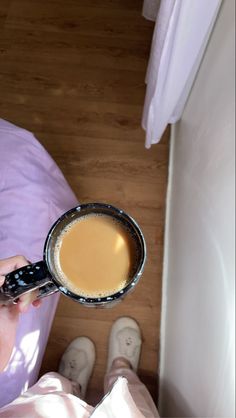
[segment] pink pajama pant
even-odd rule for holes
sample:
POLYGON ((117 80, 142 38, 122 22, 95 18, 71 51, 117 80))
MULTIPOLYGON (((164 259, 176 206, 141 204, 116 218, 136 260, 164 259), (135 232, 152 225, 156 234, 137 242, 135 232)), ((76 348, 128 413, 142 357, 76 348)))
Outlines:
POLYGON ((95 408, 89 405, 80 398, 80 390, 77 383, 71 381, 57 373, 48 373, 42 377, 37 383, 22 395, 10 404, 0 410, 0 418, 49 418, 53 417, 60 418, 85 418, 89 417, 96 418, 121 418, 154 418, 159 417, 156 407, 148 391, 139 379, 134 371, 125 366, 118 359, 113 362, 110 372, 106 374, 104 381, 104 390, 107 395, 103 399, 95 408))

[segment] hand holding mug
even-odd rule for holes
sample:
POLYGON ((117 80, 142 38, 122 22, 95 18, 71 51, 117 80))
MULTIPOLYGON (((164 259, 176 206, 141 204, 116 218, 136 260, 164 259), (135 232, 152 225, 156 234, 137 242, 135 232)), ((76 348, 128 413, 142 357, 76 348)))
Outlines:
MULTIPOLYGON (((35 300, 37 296, 37 292, 31 292, 26 294, 19 298, 18 303, 5 306, 0 306, 0 371, 4 369, 9 360, 15 341, 16 330, 19 317, 19 314, 27 311, 31 303, 37 308, 41 303, 39 300, 35 300)), ((29 264, 25 257, 21 256, 16 256, 0 260, 0 288, 4 283, 6 275, 15 270, 23 267, 29 264)))

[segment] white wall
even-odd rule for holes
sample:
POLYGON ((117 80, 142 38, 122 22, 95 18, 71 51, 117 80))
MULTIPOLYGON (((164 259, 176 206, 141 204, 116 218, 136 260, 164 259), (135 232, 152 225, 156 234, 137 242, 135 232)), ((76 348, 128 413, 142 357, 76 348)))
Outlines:
POLYGON ((160 382, 160 415, 167 417, 234 417, 234 121, 234 0, 224 0, 208 47, 181 121, 172 132, 172 144, 166 232, 161 341, 160 382))

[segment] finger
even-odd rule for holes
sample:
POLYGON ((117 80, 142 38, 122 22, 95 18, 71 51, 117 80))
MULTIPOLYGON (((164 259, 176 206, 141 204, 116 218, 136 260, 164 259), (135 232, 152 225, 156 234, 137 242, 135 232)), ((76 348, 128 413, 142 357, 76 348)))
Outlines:
POLYGON ((32 302, 36 299, 38 294, 38 290, 30 292, 29 292, 24 295, 21 297, 20 298, 18 304, 17 304, 19 312, 22 313, 27 311, 32 302))
POLYGON ((0 276, 0 287, 3 285, 5 278, 4 276, 0 276))
POLYGON ((33 300, 32 304, 35 308, 39 308, 42 304, 42 301, 38 299, 34 301, 33 300))
POLYGON ((25 266, 29 264, 28 260, 23 256, 15 256, 0 260, 0 275, 4 276, 9 273, 17 269, 25 266))

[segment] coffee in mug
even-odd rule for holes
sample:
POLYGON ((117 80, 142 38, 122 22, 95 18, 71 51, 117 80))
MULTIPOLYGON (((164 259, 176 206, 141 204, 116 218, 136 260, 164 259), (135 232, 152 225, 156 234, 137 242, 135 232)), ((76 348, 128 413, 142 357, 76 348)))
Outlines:
POLYGON ((114 294, 124 288, 132 277, 135 257, 137 250, 137 244, 128 230, 122 223, 108 215, 100 214, 91 214, 79 218, 73 221, 62 230, 56 242, 55 260, 54 264, 60 281, 69 289, 75 293, 87 297, 98 298, 114 294))

